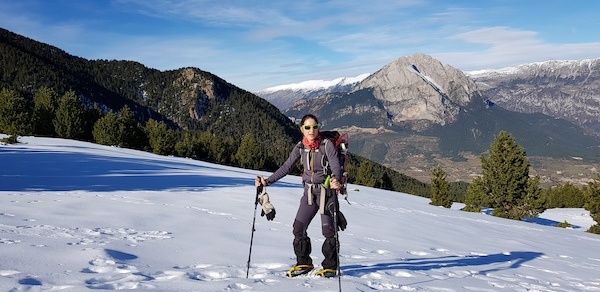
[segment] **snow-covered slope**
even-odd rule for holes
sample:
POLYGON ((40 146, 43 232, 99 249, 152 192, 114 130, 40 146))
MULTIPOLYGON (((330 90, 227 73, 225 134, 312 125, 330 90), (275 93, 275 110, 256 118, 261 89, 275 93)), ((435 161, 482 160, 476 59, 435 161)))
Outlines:
MULTIPOLYGON (((291 227, 302 190, 299 177, 289 176, 267 189, 278 214, 272 222, 257 214, 249 274, 246 278, 255 194, 253 178, 264 172, 234 168, 181 158, 157 156, 149 153, 60 139, 23 137, 22 144, 0 146, 0 291, 87 291, 91 289, 161 291, 338 291, 338 280, 306 277, 288 279, 282 274, 294 262, 291 227)), ((581 209, 553 212, 551 218, 540 219, 533 223, 514 221, 478 214, 431 206, 426 198, 352 185, 349 198, 351 205, 343 203, 341 208, 349 222, 348 228, 340 234, 341 247, 342 291, 396 290, 413 291, 599 291, 600 261, 598 250, 600 236, 583 232, 592 223, 588 214, 581 209), (562 229, 547 225, 565 220, 579 225, 573 229, 562 229)), ((313 242, 313 259, 316 264, 322 260, 319 222, 316 218, 308 230, 313 242)))

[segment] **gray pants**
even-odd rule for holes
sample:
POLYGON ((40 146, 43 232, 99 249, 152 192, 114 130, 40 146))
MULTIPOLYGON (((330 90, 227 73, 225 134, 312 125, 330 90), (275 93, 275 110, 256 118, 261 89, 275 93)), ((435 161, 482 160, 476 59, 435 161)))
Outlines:
MULTIPOLYGON (((313 264, 310 255, 312 249, 310 239, 307 233, 308 227, 313 218, 319 213, 319 205, 321 193, 321 188, 314 188, 312 194, 308 194, 309 187, 304 187, 304 194, 301 199, 300 204, 293 224, 294 244, 294 249, 297 259, 297 264, 313 264), (308 199, 309 195, 314 196, 312 200, 313 204, 309 206, 308 199)), ((337 267, 337 256, 335 248, 335 238, 333 217, 326 212, 326 214, 319 214, 321 218, 321 225, 322 233, 326 239, 322 247, 322 251, 325 258, 323 262, 323 267, 329 268, 333 268, 337 267)))
MULTIPOLYGON (((313 196, 312 205, 308 205, 308 193, 309 187, 304 187, 304 194, 301 199, 300 204, 295 219, 293 227, 294 239, 302 239, 308 237, 307 230, 310 223, 319 211, 319 207, 321 188, 314 188, 312 196, 313 196)), ((326 212, 326 214, 319 214, 321 218, 321 224, 322 234, 327 238, 334 237, 335 234, 333 226, 333 217, 326 212)))

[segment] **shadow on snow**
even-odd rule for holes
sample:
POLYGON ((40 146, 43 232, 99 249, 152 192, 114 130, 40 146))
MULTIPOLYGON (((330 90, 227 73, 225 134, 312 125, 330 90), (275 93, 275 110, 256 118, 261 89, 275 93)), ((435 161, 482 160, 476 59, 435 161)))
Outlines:
POLYGON ((531 252, 517 251, 515 252, 494 254, 488 255, 448 256, 433 258, 417 258, 405 259, 395 262, 373 264, 355 265, 345 265, 341 267, 343 274, 351 276, 359 277, 366 274, 377 272, 395 270, 422 271, 427 271, 435 269, 454 267, 464 267, 483 266, 492 265, 489 269, 479 271, 480 274, 509 269, 517 268, 527 261, 530 261, 543 255, 541 252, 531 252))
POLYGON ((190 163, 161 160, 159 155, 157 159, 143 158, 114 157, 103 155, 56 151, 44 151, 14 148, 0 148, 0 191, 73 191, 78 190, 102 192, 123 191, 180 189, 196 191, 209 188, 218 187, 254 186, 254 172, 250 170, 232 169, 223 172, 223 176, 217 175, 223 170, 207 165, 198 165, 197 161, 190 163), (231 176, 232 172, 238 175, 231 176))

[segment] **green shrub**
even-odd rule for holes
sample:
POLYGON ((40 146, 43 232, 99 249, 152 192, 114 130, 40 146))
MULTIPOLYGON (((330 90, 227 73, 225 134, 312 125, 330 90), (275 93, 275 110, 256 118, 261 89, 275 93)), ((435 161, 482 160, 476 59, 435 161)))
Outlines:
POLYGON ((594 224, 596 225, 592 225, 587 231, 587 232, 595 234, 600 234, 600 225, 598 224, 594 224))
POLYGON ((10 136, 0 139, 0 143, 1 142, 8 144, 14 144, 18 143, 18 139, 17 141, 18 136, 14 135, 10 135, 10 136))
POLYGON ((569 182, 565 184, 560 184, 553 188, 547 191, 547 199, 548 199, 546 204, 547 208, 583 208, 586 202, 587 198, 583 190, 569 182))
POLYGON ((565 228, 569 228, 573 226, 565 220, 566 221, 557 224, 556 227, 565 228))

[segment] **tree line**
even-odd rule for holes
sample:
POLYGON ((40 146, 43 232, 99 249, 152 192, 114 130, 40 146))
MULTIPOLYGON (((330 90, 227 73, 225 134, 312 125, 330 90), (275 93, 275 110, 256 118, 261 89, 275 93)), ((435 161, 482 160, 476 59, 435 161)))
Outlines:
MULTIPOLYGON (((487 156, 481 155, 482 175, 474 179, 468 186, 464 201, 465 207, 461 210, 471 212, 481 212, 483 208, 491 208, 493 216, 517 220, 536 217, 547 209, 556 208, 584 208, 589 211, 592 218, 596 223, 586 231, 600 235, 600 174, 591 182, 581 188, 569 183, 561 184, 545 189, 540 188, 539 176, 530 176, 529 171, 530 164, 523 148, 517 144, 513 136, 502 130, 494 139, 490 146, 487 156)), ((431 187, 431 200, 430 204, 450 208, 452 201, 445 173, 440 166, 432 170, 431 187)), ((571 226, 567 222, 563 222, 558 225, 562 227, 571 226)))
MULTIPOLYGON (((248 98, 232 98, 233 104, 214 104, 207 113, 198 129, 186 130, 172 126, 165 122, 151 119, 145 122, 136 119, 136 113, 126 105, 116 112, 89 102, 71 90, 64 92, 62 95, 47 87, 40 87, 32 96, 4 88, 0 92, 0 131, 9 135, 4 141, 16 144, 18 136, 29 135, 66 138, 146 151, 161 155, 169 155, 191 158, 204 161, 250 169, 273 171, 287 159, 295 144, 289 134, 284 134, 278 124, 262 116, 263 113, 253 111, 254 107, 244 103, 248 98), (231 120, 242 120, 237 126, 232 126, 231 120)), ((347 172, 348 182, 378 188, 408 193, 427 197, 429 192, 429 185, 362 157, 350 154, 347 172)), ((299 164, 292 173, 301 174, 301 168, 299 164)))

